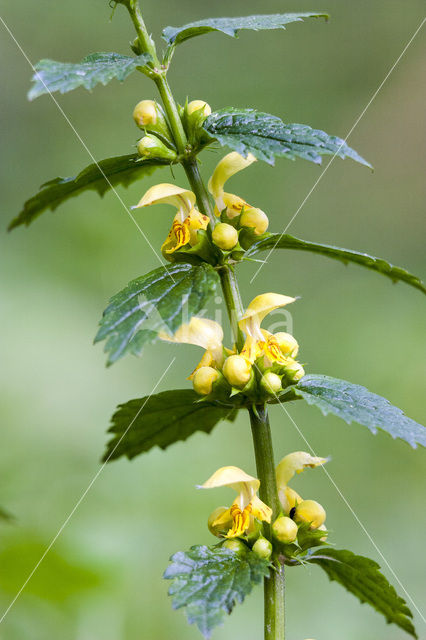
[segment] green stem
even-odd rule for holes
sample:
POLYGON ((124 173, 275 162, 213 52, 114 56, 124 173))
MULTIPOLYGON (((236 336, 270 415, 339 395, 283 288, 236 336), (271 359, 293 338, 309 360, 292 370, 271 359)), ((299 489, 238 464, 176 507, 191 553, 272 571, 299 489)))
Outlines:
MULTIPOLYGON (((193 191, 196 196, 199 209, 204 214, 209 216, 212 229, 216 223, 216 220, 207 189, 200 174, 196 158, 190 155, 186 136, 176 103, 166 77, 166 69, 159 64, 155 45, 146 28, 136 0, 129 0, 128 9, 137 32, 141 50, 152 55, 152 68, 148 75, 156 82, 170 125, 176 147, 182 158, 181 162, 193 191)), ((260 481, 260 498, 273 509, 273 519, 280 513, 280 505, 277 491, 272 441, 268 415, 266 405, 257 405, 249 410, 258 476, 260 481)), ((264 583, 264 609, 265 613, 264 626, 265 640, 284 640, 284 568, 279 562, 275 562, 276 566, 264 583)), ((218 269, 225 301, 237 348, 241 350, 244 343, 244 339, 237 322, 243 313, 243 307, 237 279, 232 265, 225 264, 218 269)), ((265 525, 265 535, 271 536, 270 525, 265 525)))
MULTIPOLYGON (((261 483, 259 493, 262 500, 272 508, 273 512, 272 521, 278 516, 281 510, 277 489, 272 441, 268 413, 265 405, 257 405, 249 410, 255 454, 258 477, 261 483)), ((284 625, 285 619, 284 612, 285 604, 284 600, 285 586, 284 567, 277 560, 269 577, 264 579, 264 640, 285 640, 285 629, 284 625)), ((271 538, 270 525, 264 524, 266 537, 271 538)))

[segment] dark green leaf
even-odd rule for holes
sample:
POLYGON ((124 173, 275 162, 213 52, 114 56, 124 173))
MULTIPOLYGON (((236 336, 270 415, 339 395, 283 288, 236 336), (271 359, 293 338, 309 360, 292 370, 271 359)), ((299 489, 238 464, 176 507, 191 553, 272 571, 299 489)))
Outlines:
POLYGON ((156 340, 159 331, 174 333, 184 320, 184 311, 188 318, 200 312, 204 307, 208 298, 213 294, 218 283, 218 275, 214 268, 206 263, 194 266, 183 263, 176 264, 165 267, 161 267, 132 281, 120 292, 113 297, 104 313, 95 342, 107 339, 105 351, 109 353, 108 364, 111 364, 127 353, 139 355, 146 344, 156 340))
POLYGON ((310 561, 320 566, 327 574, 331 581, 336 581, 357 597, 363 603, 367 603, 386 618, 387 622, 395 624, 416 638, 417 636, 413 625, 410 619, 412 615, 404 600, 398 596, 395 590, 380 571, 380 566, 371 559, 353 554, 351 551, 331 549, 327 548, 326 550, 319 550, 312 554, 310 561))
POLYGON ((252 590, 253 586, 260 583, 264 577, 269 576, 269 562, 259 558, 256 554, 249 550, 241 555, 222 547, 193 546, 188 552, 178 552, 171 557, 171 562, 164 575, 164 579, 173 579, 173 583, 169 590, 169 595, 173 597, 172 604, 174 610, 185 606, 189 623, 196 623, 199 629, 205 638, 209 638, 214 627, 222 623, 226 613, 230 614, 236 602, 241 603, 252 590))
POLYGON ((28 98, 32 100, 46 93, 51 93, 58 91, 65 93, 82 86, 90 91, 95 85, 101 83, 105 85, 115 77, 121 82, 138 67, 142 67, 152 58, 147 54, 131 57, 125 56, 115 53, 93 53, 84 58, 80 63, 64 63, 46 59, 37 63, 35 67, 36 72, 32 79, 34 83, 28 94, 28 98))
POLYGON ((168 165, 158 160, 147 159, 142 161, 136 154, 107 158, 87 167, 76 176, 65 178, 56 178, 42 185, 40 191, 26 202, 21 212, 9 225, 9 230, 22 225, 28 225, 47 209, 54 210, 65 201, 88 190, 94 190, 101 196, 110 189, 119 185, 127 186, 138 179, 151 174, 156 168, 168 165))
POLYGON ((402 268, 394 266, 385 260, 367 254, 323 244, 315 243, 296 238, 287 234, 270 234, 253 243, 245 255, 248 257, 255 255, 262 251, 282 248, 287 249, 307 251, 321 254, 331 258, 339 260, 344 263, 353 262, 388 276, 393 282, 402 281, 426 293, 426 287, 420 279, 402 268))
POLYGON ((297 156, 321 165, 322 160, 321 155, 336 155, 342 158, 350 158, 371 168, 371 165, 352 149, 340 138, 302 124, 286 124, 278 117, 251 109, 241 109, 230 107, 213 113, 206 119, 203 125, 204 130, 211 136, 217 139, 222 146, 227 146, 246 157, 250 152, 259 159, 273 165, 275 156, 294 160, 297 156))
POLYGON ((296 13, 261 15, 253 15, 241 17, 230 17, 206 19, 186 24, 181 27, 166 27, 163 31, 163 37, 168 44, 178 44, 196 36, 215 31, 220 32, 233 37, 237 37, 239 31, 243 29, 258 31, 260 30, 285 29, 285 25, 311 17, 318 18, 322 17, 327 19, 328 15, 324 13, 296 13))
POLYGON ((349 424, 353 421, 368 427, 372 433, 376 434, 378 428, 384 430, 394 438, 399 438, 406 441, 415 449, 417 443, 426 446, 426 428, 409 418, 398 408, 391 405, 389 401, 382 397, 368 391, 365 387, 342 380, 323 375, 310 374, 305 376, 293 389, 296 394, 302 396, 307 402, 320 408, 324 415, 331 413, 341 417, 349 424))
POLYGON ((204 401, 200 403, 198 394, 190 389, 168 391, 138 399, 131 400, 120 406, 112 417, 112 425, 108 431, 113 434, 112 439, 108 442, 104 460, 114 460, 124 455, 131 459, 157 446, 163 449, 180 440, 185 440, 198 430, 208 434, 221 419, 234 420, 236 416, 236 409, 204 401))

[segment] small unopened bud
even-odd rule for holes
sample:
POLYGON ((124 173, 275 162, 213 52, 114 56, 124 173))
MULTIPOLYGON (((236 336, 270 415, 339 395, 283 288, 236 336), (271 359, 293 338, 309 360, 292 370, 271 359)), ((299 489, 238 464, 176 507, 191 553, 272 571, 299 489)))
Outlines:
POLYGON ((252 551, 259 557, 265 559, 269 559, 272 554, 272 545, 270 541, 263 537, 259 537, 257 541, 253 544, 252 551))
POLYGON ((228 251, 234 248, 238 241, 238 233, 236 229, 232 226, 226 223, 218 223, 213 230, 212 235, 213 242, 221 249, 225 251, 228 251))
POLYGON ((241 216, 240 221, 240 225, 243 227, 250 228, 254 229, 254 233, 257 235, 263 234, 267 229, 269 225, 269 220, 266 214, 261 210, 257 208, 251 207, 244 210, 241 216))
POLYGON ((209 366, 202 366, 196 370, 192 379, 193 385, 195 392, 201 395, 207 395, 211 393, 213 383, 217 380, 219 376, 219 372, 215 369, 209 366))
POLYGON ((279 392, 282 388, 281 382, 281 378, 276 374, 270 371, 263 375, 260 381, 260 384, 264 391, 270 395, 274 395, 279 392))
POLYGON ((229 523, 214 524, 228 509, 227 507, 221 506, 215 509, 210 515, 208 519, 207 525, 210 532, 217 537, 220 537, 226 533, 232 525, 232 518, 229 519, 229 523))
POLYGON ((274 536, 279 542, 287 544, 291 543, 295 541, 297 537, 298 528, 295 522, 290 518, 285 516, 281 516, 272 524, 272 531, 274 536))
POLYGON ((305 370, 301 364, 297 362, 291 362, 285 366, 285 373, 287 378, 292 381, 297 382, 301 380, 305 374, 305 370))
POLYGON ((187 113, 190 115, 197 111, 203 116, 206 117, 210 115, 212 111, 210 106, 207 102, 200 100, 193 100, 188 104, 187 109, 187 113))
POLYGON ((246 358, 240 355, 230 355, 225 361, 223 368, 223 373, 225 377, 232 386, 237 388, 244 387, 249 382, 251 375, 251 364, 246 358))
POLYGON ((176 159, 176 154, 173 150, 169 148, 154 135, 150 134, 146 134, 139 142, 137 146, 138 152, 141 156, 145 157, 154 158, 161 158, 166 159, 172 161, 176 159))
POLYGON ((326 517, 326 513, 321 504, 313 500, 304 500, 295 506, 294 519, 297 522, 302 522, 310 524, 310 529, 313 530, 317 529, 324 524, 326 517))
POLYGON ((133 117, 137 126, 143 129, 144 128, 149 125, 156 125, 159 118, 159 113, 158 109, 159 105, 153 100, 141 100, 135 107, 133 113, 133 117))
POLYGON ((294 358, 298 355, 299 347, 297 340, 290 334, 285 332, 279 332, 273 335, 276 339, 283 355, 288 356, 294 358))
POLYGON ((237 539, 229 539, 224 542, 222 546, 227 549, 231 550, 239 555, 243 555, 247 552, 248 548, 243 542, 237 539))

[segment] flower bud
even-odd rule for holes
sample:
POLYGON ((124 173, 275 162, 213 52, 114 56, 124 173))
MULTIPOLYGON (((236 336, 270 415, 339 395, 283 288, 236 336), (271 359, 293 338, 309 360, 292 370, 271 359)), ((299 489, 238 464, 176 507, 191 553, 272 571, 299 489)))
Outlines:
POLYGON ((229 539, 224 542, 222 546, 227 549, 231 550, 239 555, 243 555, 247 552, 248 548, 243 542, 237 539, 229 539))
POLYGON ((281 382, 281 378, 276 374, 270 371, 263 375, 260 381, 260 384, 263 390, 270 395, 274 395, 279 392, 282 388, 281 382))
POLYGON ((220 537, 226 533, 232 525, 232 518, 230 517, 228 523, 213 524, 229 509, 227 507, 221 506, 215 509, 210 515, 207 522, 208 528, 211 533, 217 537, 220 537))
POLYGON ((294 519, 297 522, 302 522, 310 524, 310 529, 315 530, 325 523, 326 513, 323 507, 317 502, 313 500, 304 500, 295 506, 294 519))
POLYGON ((267 229, 269 225, 269 221, 267 215, 261 210, 257 208, 251 207, 244 210, 240 218, 240 226, 254 229, 254 233, 257 235, 263 234, 267 229))
POLYGON ((226 223, 218 223, 213 230, 212 235, 213 242, 221 249, 225 251, 228 251, 234 248, 238 241, 238 233, 236 229, 232 226, 226 223))
POLYGON ((269 559, 272 554, 272 546, 271 542, 262 536, 253 544, 252 551, 259 557, 265 559, 269 559))
POLYGON ((285 365, 285 372, 286 376, 289 380, 293 382, 297 382, 301 380, 305 374, 305 370, 301 364, 295 361, 285 365))
POLYGON ((157 158, 161 158, 173 161, 177 158, 175 151, 169 148, 154 135, 148 134, 139 141, 137 146, 138 152, 142 157, 157 158))
POLYGON ((208 366, 202 366, 196 370, 194 374, 192 379, 193 385, 195 392, 201 395, 207 395, 211 393, 213 383, 217 380, 219 376, 219 372, 212 367, 208 366))
POLYGON ((137 126, 142 129, 149 125, 153 125, 157 124, 158 118, 158 106, 156 102, 152 100, 141 100, 135 107, 133 113, 133 117, 137 126))
POLYGON ((205 118, 210 115, 212 111, 210 106, 207 102, 200 100, 194 100, 189 103, 187 107, 187 111, 188 115, 192 115, 193 113, 197 111, 205 118))
POLYGON ((290 518, 286 516, 281 516, 272 524, 272 532, 274 536, 279 542, 287 544, 295 541, 297 537, 298 528, 295 522, 290 518))
POLYGON ((293 358, 297 356, 299 350, 299 346, 295 338, 291 334, 284 332, 279 332, 273 335, 277 341, 281 351, 285 356, 289 356, 293 358))
POLYGON ((225 377, 232 386, 237 388, 244 387, 249 381, 251 377, 251 364, 244 356, 238 355, 230 355, 225 361, 223 368, 223 373, 225 377))

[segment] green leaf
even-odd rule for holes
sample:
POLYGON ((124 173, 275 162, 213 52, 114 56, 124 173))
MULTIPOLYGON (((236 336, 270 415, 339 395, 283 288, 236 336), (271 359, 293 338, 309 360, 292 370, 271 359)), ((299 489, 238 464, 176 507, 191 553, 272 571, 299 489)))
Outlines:
POLYGON ((394 266, 385 260, 359 252, 328 245, 303 240, 287 234, 280 234, 269 234, 251 245, 245 256, 250 257, 266 250, 281 249, 279 248, 287 249, 307 251, 321 254, 330 258, 339 260, 345 264, 352 262, 381 273, 390 278, 393 282, 402 281, 426 293, 426 288, 423 282, 417 277, 400 267, 394 266))
POLYGON ((367 603, 384 616, 387 622, 395 624, 411 635, 417 638, 415 629, 410 619, 412 615, 404 600, 398 596, 394 588, 380 571, 380 566, 371 559, 356 555, 349 550, 328 549, 320 550, 312 554, 310 561, 320 566, 327 574, 330 580, 338 582, 363 603, 367 603))
POLYGON ((310 374, 305 376, 293 389, 296 394, 303 397, 309 404, 316 405, 324 415, 331 413, 340 417, 349 424, 353 421, 368 427, 373 434, 377 434, 377 428, 384 430, 394 438, 399 438, 406 441, 415 449, 417 443, 426 446, 426 428, 409 418, 398 408, 391 405, 389 401, 382 397, 368 391, 365 387, 342 380, 323 375, 310 374))
POLYGON ((34 196, 26 201, 21 212, 9 225, 9 231, 21 225, 28 225, 46 210, 54 210, 65 201, 88 190, 94 190, 101 196, 110 189, 119 185, 127 186, 138 179, 150 175, 157 168, 169 165, 160 161, 147 159, 141 160, 137 154, 131 154, 105 159, 90 165, 80 172, 77 176, 64 178, 56 178, 42 185, 39 192, 34 196))
POLYGON ((321 155, 336 155, 342 158, 350 158, 366 166, 371 167, 359 154, 348 146, 344 140, 303 124, 286 124, 278 117, 251 109, 242 109, 232 107, 213 112, 205 121, 202 128, 223 146, 227 146, 246 157, 250 152, 259 159, 273 165, 275 156, 287 158, 293 160, 300 157, 318 164, 322 162, 321 155))
POLYGON ((194 266, 183 263, 178 263, 165 267, 161 267, 132 281, 121 291, 112 298, 104 313, 95 342, 106 339, 105 351, 109 353, 107 365, 110 365, 127 353, 140 355, 144 346, 155 341, 160 330, 173 334, 184 321, 184 315, 189 318, 203 310, 207 300, 215 291, 219 280, 217 273, 211 265, 204 263, 194 266))
POLYGON ((200 402, 199 396, 191 389, 168 391, 138 399, 131 400, 124 404, 118 406, 116 413, 112 416, 112 425, 108 431, 114 435, 107 445, 107 449, 103 461, 116 459, 124 455, 131 459, 157 446, 163 449, 178 441, 185 440, 197 431, 210 433, 216 424, 223 419, 231 421, 235 419, 237 412, 233 406, 222 406, 206 401, 200 402))
POLYGON ((264 577, 268 576, 270 571, 268 561, 259 558, 256 554, 249 550, 240 554, 222 547, 192 546, 189 552, 178 552, 171 557, 171 563, 165 572, 164 578, 174 580, 169 592, 173 599, 172 604, 174 610, 185 606, 189 624, 195 623, 205 638, 209 638, 214 627, 222 623, 226 613, 230 614, 236 602, 241 603, 252 590, 253 586, 260 583, 264 577))
POLYGON ((46 59, 42 60, 35 65, 35 73, 32 79, 33 85, 28 94, 28 99, 32 100, 44 94, 59 91, 65 93, 82 86, 88 90, 93 89, 95 85, 101 83, 105 85, 115 78, 122 82, 136 69, 145 65, 152 57, 148 54, 143 54, 136 57, 125 56, 115 53, 106 53, 102 52, 88 55, 79 63, 64 63, 46 59))
POLYGON ((196 36, 211 32, 221 32, 232 37, 237 37, 240 30, 244 29, 257 31, 262 30, 281 29, 285 29, 285 25, 294 22, 303 21, 304 18, 328 18, 328 14, 307 12, 308 13, 296 13, 261 15, 253 15, 241 17, 230 17, 206 19, 186 24, 181 27, 173 27, 169 26, 164 29, 162 34, 167 43, 176 45, 196 36))

